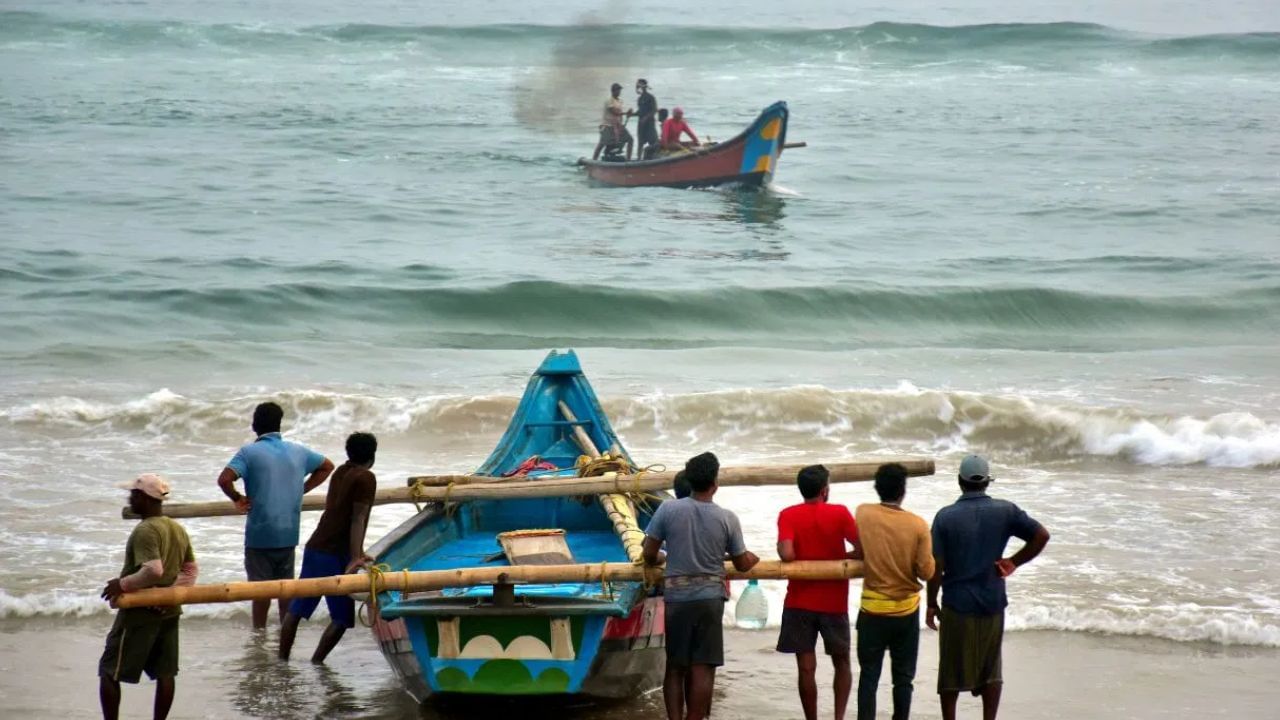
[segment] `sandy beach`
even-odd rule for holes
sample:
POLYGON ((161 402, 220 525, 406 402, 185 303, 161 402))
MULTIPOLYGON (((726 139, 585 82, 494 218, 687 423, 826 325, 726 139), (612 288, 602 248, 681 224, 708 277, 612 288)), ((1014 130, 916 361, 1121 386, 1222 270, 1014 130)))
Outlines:
MULTIPOLYGON (((1090 634, 1033 631, 1008 634, 1004 654, 1006 686, 1001 716, 1021 720, 1058 719, 1273 718, 1277 696, 1274 679, 1280 675, 1280 650, 1236 647, 1090 634)), ((307 658, 323 626, 313 623, 302 628, 295 660, 286 664, 274 659, 275 632, 255 636, 242 621, 192 619, 183 625, 183 661, 172 719, 183 720, 238 717, 273 718, 460 719, 518 713, 524 718, 660 720, 663 716, 660 692, 613 705, 512 704, 416 706, 400 689, 369 635, 359 629, 340 646, 327 666, 312 666, 307 658)), ((97 713, 95 666, 108 625, 104 618, 0 622, 0 690, 7 716, 35 720, 90 717, 97 713)), ((776 629, 758 631, 726 630, 728 664, 721 670, 713 714, 717 718, 789 719, 798 717, 791 660, 772 651, 776 629)), ((936 672, 936 642, 926 629, 922 642, 913 717, 936 717, 937 703, 931 684, 936 672)), ((154 684, 126 686, 122 708, 125 717, 148 717, 154 684)), ((977 700, 963 699, 961 717, 980 716, 977 700)), ((887 685, 881 680, 880 717, 889 717, 887 685)), ((823 715, 831 713, 829 689, 820 690, 823 715)))

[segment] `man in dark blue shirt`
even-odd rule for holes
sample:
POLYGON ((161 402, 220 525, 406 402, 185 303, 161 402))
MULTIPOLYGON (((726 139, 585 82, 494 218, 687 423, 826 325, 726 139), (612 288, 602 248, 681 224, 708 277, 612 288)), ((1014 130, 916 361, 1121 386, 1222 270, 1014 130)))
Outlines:
POLYGON ((1002 688, 1001 652, 1006 602, 1005 578, 1038 555, 1050 539, 1048 530, 1013 503, 989 497, 985 490, 992 479, 986 459, 972 454, 962 461, 958 478, 963 494, 955 503, 938 511, 932 526, 933 552, 938 570, 928 584, 927 627, 936 630, 941 615, 938 684, 943 720, 955 720, 958 694, 963 690, 982 696, 984 720, 995 719, 1002 688), (1007 541, 1015 536, 1027 543, 1011 557, 1004 557, 1007 541), (941 608, 938 603, 939 588, 943 590, 941 608))

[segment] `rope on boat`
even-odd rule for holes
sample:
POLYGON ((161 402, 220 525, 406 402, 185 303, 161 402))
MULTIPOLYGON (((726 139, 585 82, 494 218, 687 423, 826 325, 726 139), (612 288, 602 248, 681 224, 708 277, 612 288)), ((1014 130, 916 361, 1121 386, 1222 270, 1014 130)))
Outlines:
MULTIPOLYGON (((418 477, 410 487, 410 495, 418 514, 424 510, 422 505, 427 488, 432 487, 425 482, 426 478, 418 477)), ((439 501, 444 505, 446 517, 452 517, 456 512, 457 508, 456 504, 451 504, 450 496, 457 483, 451 480, 446 484, 443 499, 439 501)))
MULTIPOLYGON (((357 614, 362 624, 366 627, 373 627, 378 615, 378 593, 386 590, 385 574, 392 571, 388 564, 373 564, 366 566, 370 582, 369 598, 361 606, 357 614)), ((408 587, 408 568, 403 571, 405 575, 405 582, 404 587, 408 587)))

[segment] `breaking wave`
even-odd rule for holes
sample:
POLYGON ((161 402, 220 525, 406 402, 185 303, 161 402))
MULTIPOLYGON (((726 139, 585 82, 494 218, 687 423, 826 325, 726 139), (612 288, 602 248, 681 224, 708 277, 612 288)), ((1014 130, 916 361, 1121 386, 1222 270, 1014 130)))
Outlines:
MULTIPOLYGON (((1080 405, 1026 397, 919 389, 907 384, 892 390, 836 390, 806 385, 775 389, 741 389, 672 395, 658 394, 607 400, 603 407, 626 444, 633 449, 663 448, 674 451, 706 444, 748 454, 786 454, 798 448, 840 455, 888 450, 942 455, 973 451, 994 453, 1010 461, 1047 462, 1096 456, 1139 465, 1195 465, 1244 468, 1280 468, 1280 425, 1243 411, 1201 417, 1151 414, 1130 409, 1080 405)), ((519 398, 505 395, 388 397, 317 390, 296 390, 270 394, 285 409, 289 434, 304 438, 336 437, 357 428, 385 434, 440 438, 490 436, 496 441, 514 411, 519 398)), ((189 398, 163 389, 141 398, 113 403, 64 396, 0 410, 0 422, 107 436, 121 434, 197 441, 242 438, 254 406, 265 396, 248 394, 212 399, 189 398)))
POLYGON ((209 48, 268 54, 310 52, 320 46, 330 50, 370 46, 435 54, 462 63, 521 66, 530 60, 546 63, 552 46, 561 49, 550 62, 573 62, 575 43, 588 50, 604 42, 617 54, 645 54, 661 61, 684 62, 701 57, 720 62, 737 58, 772 62, 829 59, 864 59, 913 62, 1016 55, 1047 66, 1118 55, 1159 59, 1260 62, 1274 69, 1280 61, 1280 33, 1249 33, 1170 37, 1155 37, 1087 23, 993 24, 947 27, 882 21, 863 26, 826 29, 790 29, 647 25, 640 24, 557 26, 509 24, 472 26, 347 24, 297 27, 146 21, 71 20, 29 11, 0 13, 0 43, 26 43, 34 40, 97 43, 115 47, 156 46, 194 49, 209 48))

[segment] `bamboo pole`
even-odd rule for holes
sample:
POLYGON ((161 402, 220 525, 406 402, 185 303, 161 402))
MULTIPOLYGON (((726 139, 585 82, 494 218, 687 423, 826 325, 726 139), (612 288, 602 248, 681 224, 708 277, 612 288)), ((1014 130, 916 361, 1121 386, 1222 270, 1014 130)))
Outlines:
MULTIPOLYGON (((597 499, 600 503, 613 530, 618 537, 630 561, 636 564, 642 563, 644 532, 639 528, 635 504, 627 495, 618 493, 598 494, 597 499)), ((574 437, 580 448, 594 459, 600 458, 601 454, 595 444, 578 422, 576 416, 564 400, 559 400, 558 408, 564 419, 572 423, 574 437)))
MULTIPOLYGON (((592 583, 634 581, 658 581, 663 573, 661 568, 640 566, 629 563, 597 563, 591 564, 502 566, 461 568, 431 571, 395 571, 381 573, 377 589, 414 592, 505 583, 592 583)), ((366 574, 350 574, 317 578, 153 588, 125 594, 118 599, 117 606, 121 608, 217 603, 331 595, 345 595, 370 591, 372 579, 366 574)), ((855 560, 799 561, 787 563, 777 560, 764 560, 745 574, 734 570, 731 563, 724 565, 730 579, 781 579, 836 580, 862 577, 863 563, 855 560)))
MULTIPOLYGON (((477 484, 461 483, 443 487, 420 486, 382 489, 375 494, 374 504, 554 497, 639 492, 671 488, 674 472, 663 470, 611 477, 529 479, 477 484)), ((801 465, 773 465, 769 466, 742 466, 721 468, 716 483, 722 487, 736 487, 778 485, 793 485, 801 465)), ((826 464, 832 484, 873 480, 876 469, 884 462, 902 463, 911 476, 933 475, 935 468, 933 460, 914 458, 886 458, 873 461, 826 464)), ((241 514, 230 501, 199 503, 167 503, 162 507, 165 516, 181 518, 236 515, 241 514)), ((303 497, 302 510, 324 510, 325 496, 317 494, 303 497)), ((125 507, 121 516, 127 519, 137 518, 125 507)), ((471 480, 475 476, 443 476, 471 480)))

